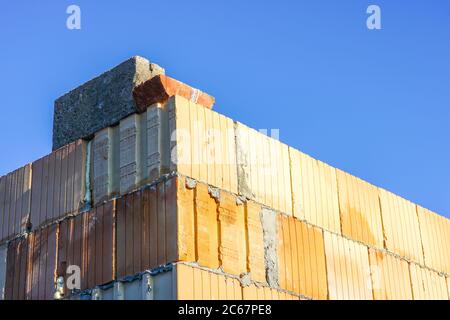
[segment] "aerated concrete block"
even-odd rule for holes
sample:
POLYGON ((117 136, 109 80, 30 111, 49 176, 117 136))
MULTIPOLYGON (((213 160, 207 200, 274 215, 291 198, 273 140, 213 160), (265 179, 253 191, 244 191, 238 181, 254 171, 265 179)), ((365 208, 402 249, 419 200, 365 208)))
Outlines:
POLYGON ((140 84, 157 75, 164 74, 164 69, 139 56, 135 56, 127 60, 119 65, 69 92, 56 100, 54 110, 53 143, 53 150, 67 144, 80 138, 86 138, 91 136, 96 132, 111 125, 115 124, 130 114, 139 112, 133 98, 133 89, 140 84))

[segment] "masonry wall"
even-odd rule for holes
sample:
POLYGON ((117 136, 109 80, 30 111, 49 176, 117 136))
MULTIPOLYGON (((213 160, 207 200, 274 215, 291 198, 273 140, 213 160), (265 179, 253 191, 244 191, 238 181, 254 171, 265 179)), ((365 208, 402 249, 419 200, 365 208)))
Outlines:
POLYGON ((180 91, 182 95, 164 96, 164 100, 147 99, 144 92, 137 113, 129 114, 95 132, 86 140, 77 140, 28 165, 0 178, 0 245, 7 250, 6 265, 0 261, 4 276, 5 299, 52 299, 56 280, 64 276, 67 265, 80 265, 82 278, 81 289, 85 290, 165 265, 182 262, 207 273, 208 282, 218 274, 240 281, 239 298, 261 296, 301 297, 307 299, 448 299, 450 265, 450 221, 409 201, 313 158, 297 150, 228 118, 199 103, 194 90, 180 91), (270 288, 262 292, 258 286, 270 288))

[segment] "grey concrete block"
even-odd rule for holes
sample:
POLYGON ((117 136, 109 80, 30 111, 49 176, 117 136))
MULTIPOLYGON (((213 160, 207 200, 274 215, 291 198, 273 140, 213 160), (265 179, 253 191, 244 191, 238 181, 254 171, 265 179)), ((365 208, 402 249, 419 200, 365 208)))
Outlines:
POLYGON ((133 97, 133 89, 138 85, 156 75, 164 74, 164 69, 142 57, 136 56, 129 59, 110 70, 78 87, 59 98, 55 101, 54 112, 53 137, 53 150, 67 144, 80 138, 86 138, 92 136, 95 132, 117 123, 122 119, 131 114, 138 112, 133 97))

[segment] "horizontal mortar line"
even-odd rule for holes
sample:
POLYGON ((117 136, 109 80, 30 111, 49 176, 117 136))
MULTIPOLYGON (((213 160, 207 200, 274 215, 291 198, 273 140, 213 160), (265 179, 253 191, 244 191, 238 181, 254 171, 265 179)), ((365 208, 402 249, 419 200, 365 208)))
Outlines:
MULTIPOLYGON (((71 294, 76 295, 91 294, 94 289, 98 288, 102 289, 106 289, 115 283, 126 282, 130 282, 135 281, 141 279, 143 275, 147 273, 153 276, 155 276, 161 273, 164 273, 172 271, 174 266, 179 265, 184 265, 212 273, 232 279, 238 280, 241 284, 241 288, 248 287, 248 286, 243 286, 239 276, 238 276, 223 272, 221 268, 213 269, 201 266, 194 262, 179 261, 175 262, 171 262, 165 265, 150 269, 130 275, 128 275, 104 284, 99 284, 92 288, 87 289, 71 294)), ((285 293, 295 296, 302 299, 309 300, 314 300, 311 297, 301 294, 280 288, 272 287, 266 284, 251 280, 250 279, 250 284, 252 284, 259 288, 269 288, 278 292, 285 293)))
POLYGON ((238 199, 242 200, 245 199, 250 200, 259 205, 281 215, 287 216, 329 233, 336 235, 345 239, 362 245, 380 252, 383 252, 402 260, 419 266, 423 268, 434 272, 445 277, 450 277, 450 274, 444 271, 439 271, 431 267, 422 264, 406 257, 404 257, 387 249, 374 246, 327 229, 312 223, 307 220, 298 218, 293 215, 287 213, 280 210, 274 209, 264 204, 253 199, 248 199, 243 196, 210 184, 199 179, 195 179, 175 171, 171 171, 171 172, 163 175, 151 182, 138 187, 122 195, 119 195, 88 208, 83 211, 73 212, 61 218, 45 224, 30 232, 24 232, 9 240, 0 242, 0 245, 8 244, 12 241, 16 239, 55 224, 58 224, 64 220, 72 218, 103 205, 111 201, 120 199, 132 193, 150 188, 158 184, 158 183, 167 181, 174 177, 181 177, 188 178, 194 181, 202 183, 233 195, 238 199))

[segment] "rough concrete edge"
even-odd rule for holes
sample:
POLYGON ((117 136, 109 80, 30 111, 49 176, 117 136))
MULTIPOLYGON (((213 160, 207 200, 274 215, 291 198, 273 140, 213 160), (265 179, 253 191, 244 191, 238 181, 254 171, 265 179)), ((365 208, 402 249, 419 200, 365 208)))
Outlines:
POLYGON ((262 209, 260 213, 260 217, 263 230, 264 251, 264 255, 266 275, 266 279, 269 286, 278 288, 279 286, 278 276, 277 233, 277 225, 276 212, 272 210, 262 206, 262 209))
MULTIPOLYGON (((148 63, 150 68, 150 72, 153 72, 157 70, 164 74, 166 70, 157 64, 152 62, 144 57, 137 55, 135 55, 113 66, 90 79, 78 85, 74 88, 67 91, 55 99, 55 107, 57 101, 76 90, 88 84, 97 80, 103 76, 107 73, 126 63, 133 62, 136 66, 140 63, 148 63)), ((135 75, 133 78, 134 82, 136 80, 135 75)))
POLYGON ((244 145, 241 140, 240 130, 240 126, 245 126, 237 121, 233 121, 234 127, 234 136, 236 152, 237 177, 238 189, 238 193, 248 198, 255 198, 255 196, 252 192, 250 187, 248 184, 249 179, 248 160, 248 156, 247 151, 244 145))

